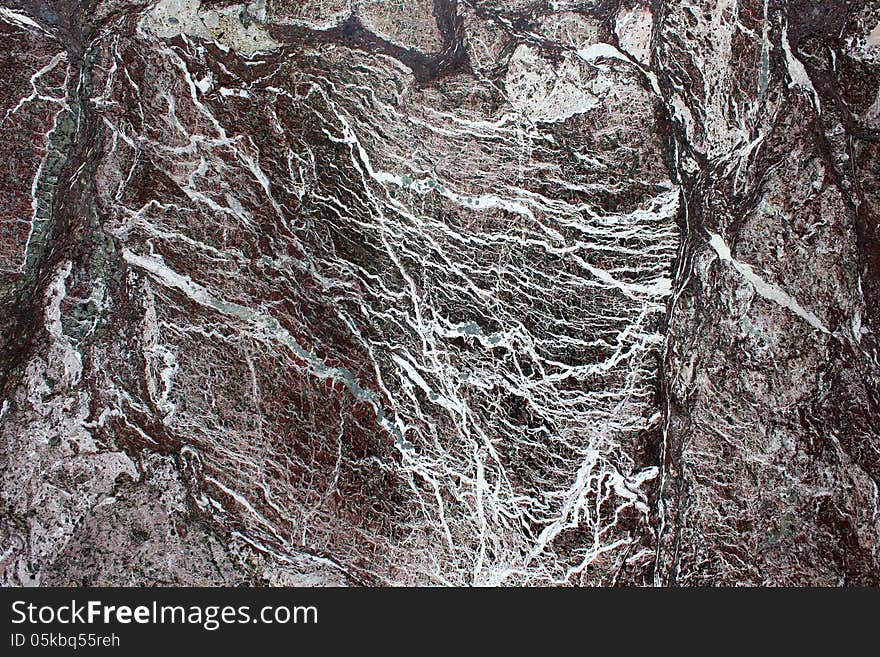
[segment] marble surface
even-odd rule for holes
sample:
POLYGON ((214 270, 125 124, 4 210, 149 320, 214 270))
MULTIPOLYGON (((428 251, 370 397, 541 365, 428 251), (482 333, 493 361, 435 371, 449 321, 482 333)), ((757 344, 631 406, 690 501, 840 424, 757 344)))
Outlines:
POLYGON ((880 6, 871 1, 683 0, 510 1, 446 0, 201 0, 1 0, 0 27, 0 577, 4 585, 878 585, 880 579, 880 6))

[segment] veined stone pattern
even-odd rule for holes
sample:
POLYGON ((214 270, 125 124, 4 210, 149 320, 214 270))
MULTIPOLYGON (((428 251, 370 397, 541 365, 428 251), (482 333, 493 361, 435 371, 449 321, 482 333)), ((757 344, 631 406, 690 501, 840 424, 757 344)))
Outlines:
POLYGON ((0 572, 4 585, 875 585, 880 583, 880 229, 880 10, 872 2, 668 1, 235 0, 1 0, 0 144, 0 572))

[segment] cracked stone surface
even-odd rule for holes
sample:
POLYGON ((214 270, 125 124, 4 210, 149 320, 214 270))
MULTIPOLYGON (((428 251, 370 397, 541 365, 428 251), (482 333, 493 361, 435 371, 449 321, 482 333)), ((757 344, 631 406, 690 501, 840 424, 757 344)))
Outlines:
POLYGON ((519 586, 878 585, 880 581, 880 9, 875 2, 832 0, 581 1, 377 0, 0 0, 0 582, 13 585, 492 585, 519 586))

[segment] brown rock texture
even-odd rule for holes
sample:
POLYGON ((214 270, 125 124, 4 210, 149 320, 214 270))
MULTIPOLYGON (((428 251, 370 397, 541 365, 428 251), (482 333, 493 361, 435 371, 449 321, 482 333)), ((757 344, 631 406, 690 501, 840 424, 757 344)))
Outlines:
POLYGON ((133 585, 876 586, 880 575, 880 11, 871 2, 747 0, 743 2, 400 0, 396 2, 309 0, 3 0, 0 7, 0 576, 3 585, 133 585))

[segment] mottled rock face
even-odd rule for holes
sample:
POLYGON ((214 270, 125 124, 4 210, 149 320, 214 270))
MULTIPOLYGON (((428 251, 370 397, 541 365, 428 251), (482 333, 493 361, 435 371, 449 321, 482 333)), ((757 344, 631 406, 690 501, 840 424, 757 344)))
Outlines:
POLYGON ((419 584, 590 585, 877 584, 880 579, 880 232, 880 12, 869 3, 487 2, 401 0, 389 2, 169 0, 40 3, 8 0, 0 9, 0 149, 0 455, 0 568, 4 584, 419 584))

